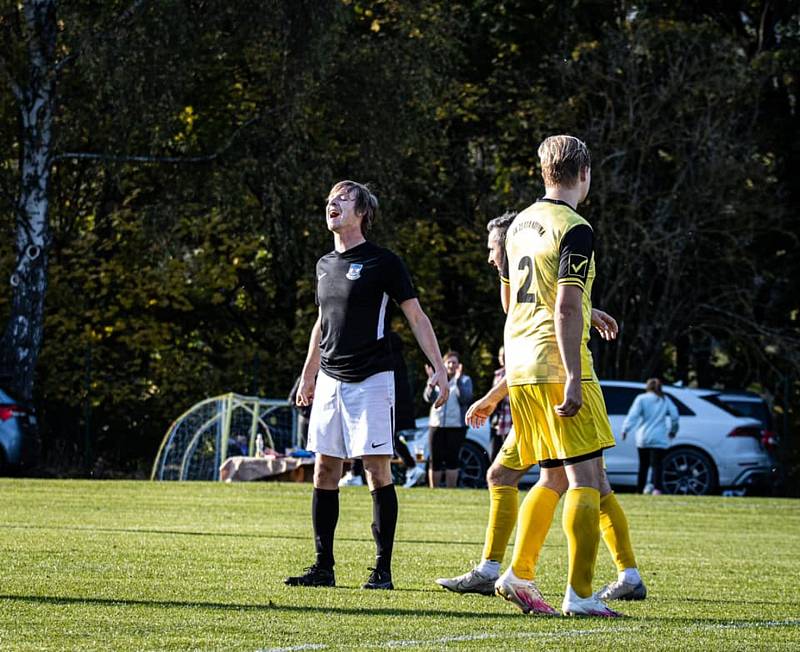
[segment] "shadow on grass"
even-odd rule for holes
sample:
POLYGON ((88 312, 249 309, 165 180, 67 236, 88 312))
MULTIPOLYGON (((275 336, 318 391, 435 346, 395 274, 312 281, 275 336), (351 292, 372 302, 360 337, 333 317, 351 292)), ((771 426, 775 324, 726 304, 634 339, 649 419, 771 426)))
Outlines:
MULTIPOLYGON (((190 531, 144 528, 117 528, 86 526, 61 526, 22 524, 0 524, 0 529, 30 529, 89 532, 99 532, 133 534, 147 534, 177 536, 220 537, 266 539, 287 539, 307 541, 313 540, 311 535, 251 533, 190 531)), ((398 538, 395 543, 431 545, 467 545, 482 546, 484 541, 425 540, 398 538)), ((347 537, 337 536, 335 541, 363 542, 367 540, 363 537, 347 537)))
MULTIPOLYGON (((258 604, 249 604, 191 601, 169 601, 57 596, 39 596, 0 594, 0 601, 21 602, 51 606, 88 605, 114 607, 188 608, 205 609, 218 611, 273 612, 318 614, 328 617, 333 614, 345 615, 401 616, 468 619, 510 619, 529 618, 516 611, 505 613, 488 613, 484 611, 460 611, 437 609, 408 609, 393 607, 374 607, 370 608, 276 604, 273 600, 258 604)), ((535 618, 540 622, 573 624, 577 622, 588 623, 605 623, 604 629, 613 634, 617 625, 625 629, 635 623, 637 628, 653 628, 668 627, 730 630, 728 629, 800 628, 800 618, 780 618, 762 619, 752 618, 736 619, 720 617, 710 618, 693 618, 684 616, 668 617, 626 616, 618 619, 535 618)))
POLYGON ((21 602, 45 605, 74 605, 121 606, 165 608, 193 608, 226 611, 317 613, 327 617, 332 614, 347 615, 362 615, 432 617, 440 618, 444 615, 454 618, 521 618, 520 612, 498 613, 489 613, 476 610, 470 611, 444 611, 440 609, 408 609, 393 607, 376 607, 368 608, 350 607, 297 605, 279 604, 270 599, 266 603, 254 604, 222 603, 216 602, 148 600, 55 596, 41 596, 0 594, 0 600, 12 602, 21 602))

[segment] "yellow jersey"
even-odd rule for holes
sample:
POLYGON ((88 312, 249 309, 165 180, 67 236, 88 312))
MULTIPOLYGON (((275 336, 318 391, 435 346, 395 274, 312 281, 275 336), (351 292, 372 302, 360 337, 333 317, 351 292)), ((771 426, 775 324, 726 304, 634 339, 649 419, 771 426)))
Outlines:
POLYGON ((582 311, 583 329, 581 348, 581 380, 597 380, 588 346, 591 316, 591 288, 596 273, 593 251, 593 233, 590 224, 567 204, 559 200, 540 199, 519 214, 509 228, 506 238, 506 259, 503 274, 510 284, 510 301, 504 334, 506 377, 509 386, 546 383, 565 383, 566 377, 556 337, 554 315, 558 285, 573 285, 583 289, 582 311))

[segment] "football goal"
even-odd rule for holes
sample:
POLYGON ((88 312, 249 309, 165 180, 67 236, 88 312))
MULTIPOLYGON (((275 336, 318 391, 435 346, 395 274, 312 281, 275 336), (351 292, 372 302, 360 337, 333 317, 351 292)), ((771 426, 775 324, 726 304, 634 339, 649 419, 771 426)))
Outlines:
POLYGON ((296 446, 296 414, 286 400, 267 399, 230 393, 224 395, 208 398, 196 404, 173 422, 162 441, 152 469, 151 480, 219 480, 219 470, 223 460, 235 455, 254 455, 260 434, 264 447, 283 453, 287 448, 296 446))

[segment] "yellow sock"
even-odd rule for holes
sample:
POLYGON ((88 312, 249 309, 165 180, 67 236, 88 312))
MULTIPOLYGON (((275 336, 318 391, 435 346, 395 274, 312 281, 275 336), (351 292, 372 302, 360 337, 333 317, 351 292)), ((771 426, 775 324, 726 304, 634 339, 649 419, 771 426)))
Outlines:
POLYGON ((613 492, 600 499, 600 528, 603 540, 609 551, 618 571, 623 571, 627 568, 633 568, 637 566, 630 537, 628 522, 625 514, 614 493, 613 492))
POLYGON ((568 583, 579 597, 586 598, 592 594, 592 579, 600 536, 599 527, 600 495, 598 490, 586 486, 567 490, 563 512, 563 528, 567 538, 569 566, 568 575, 568 583))
POLYGON ((554 513, 560 497, 558 493, 546 487, 538 487, 534 486, 528 493, 521 506, 512 561, 512 570, 517 577, 530 580, 534 578, 539 554, 551 525, 554 513))
POLYGON ((517 521, 518 503, 518 496, 519 492, 517 486, 489 486, 490 500, 490 512, 485 537, 485 543, 483 551, 483 559, 502 562, 509 540, 517 521))

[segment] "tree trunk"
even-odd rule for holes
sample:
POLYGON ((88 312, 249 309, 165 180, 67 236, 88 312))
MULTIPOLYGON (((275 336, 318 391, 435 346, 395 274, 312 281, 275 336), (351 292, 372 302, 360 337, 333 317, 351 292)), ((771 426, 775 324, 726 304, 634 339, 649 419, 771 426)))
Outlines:
POLYGON ((47 264, 51 237, 49 223, 49 191, 55 87, 54 57, 56 36, 55 0, 30 0, 24 4, 24 27, 29 57, 25 80, 11 85, 19 106, 21 130, 20 179, 15 240, 16 264, 10 279, 11 289, 11 310, 2 341, 2 365, 10 377, 9 389, 23 402, 32 402, 36 364, 42 344, 44 299, 47 286, 47 264))

